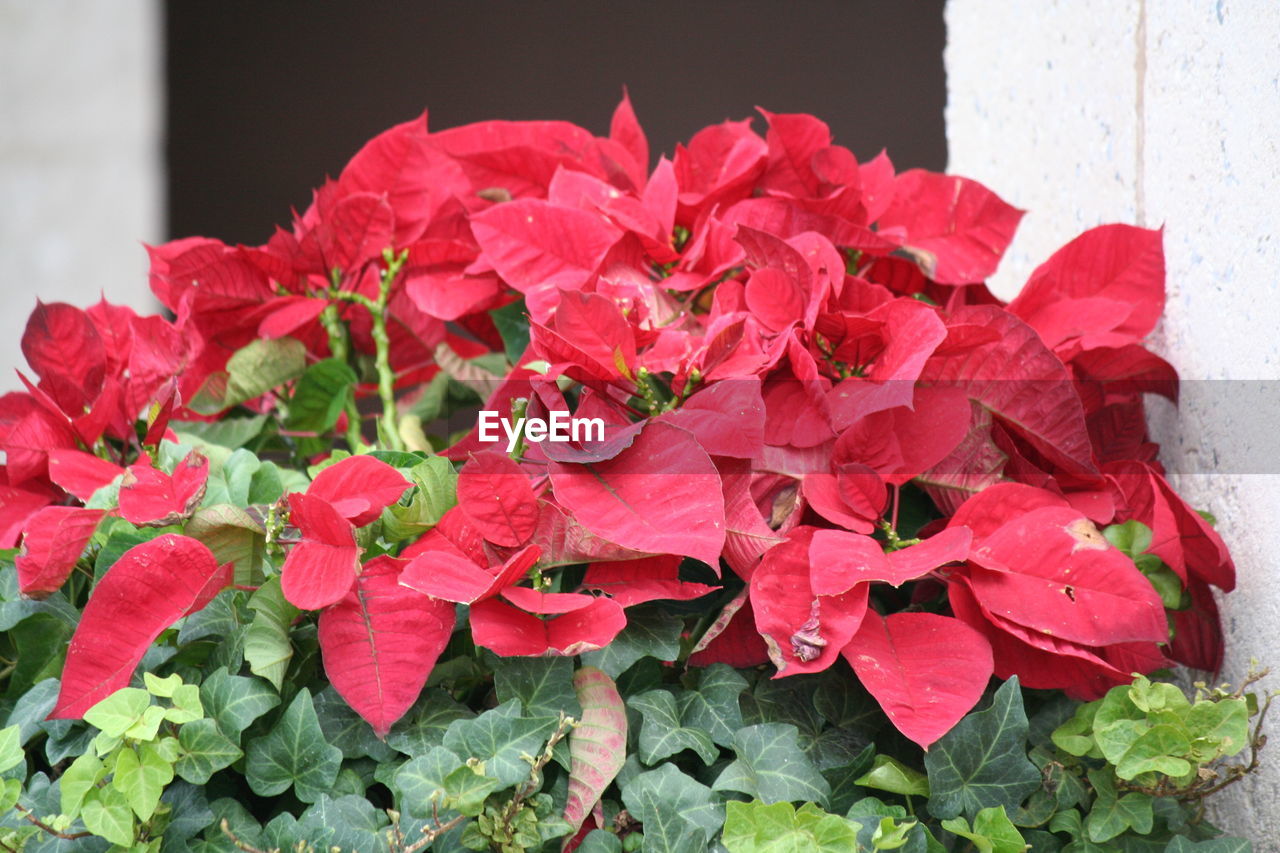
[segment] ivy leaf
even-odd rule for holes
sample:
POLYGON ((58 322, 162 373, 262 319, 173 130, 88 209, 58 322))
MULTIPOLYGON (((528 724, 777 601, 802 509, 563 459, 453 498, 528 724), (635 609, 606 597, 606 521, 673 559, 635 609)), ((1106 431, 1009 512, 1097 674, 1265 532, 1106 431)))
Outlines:
POLYGON ((183 779, 197 785, 206 784, 214 773, 230 765, 241 758, 243 754, 239 747, 219 730, 219 725, 213 719, 199 719, 183 725, 179 731, 179 741, 184 751, 173 768, 183 779))
POLYGON ((116 755, 112 787, 124 794, 130 806, 139 819, 145 821, 150 819, 159 803, 165 785, 172 781, 174 773, 173 765, 162 756, 154 744, 144 743, 138 747, 138 751, 126 746, 116 755))
POLYGON ((253 673, 266 679, 279 691, 293 653, 288 628, 298 613, 297 608, 285 600, 281 587, 280 576, 274 576, 261 585, 250 597, 248 606, 255 614, 245 636, 244 655, 253 673))
POLYGON ((135 838, 134 828, 133 811, 126 796, 114 786, 108 786, 101 788, 95 788, 88 793, 81 808, 80 817, 89 831, 113 843, 126 847, 132 847, 135 838))
POLYGON ((857 844, 860 825, 840 816, 829 814, 808 802, 797 811, 790 803, 782 802, 769 805, 759 802, 744 803, 735 801, 728 804, 722 843, 730 853, 810 853, 845 853, 859 848, 857 844))
POLYGON ((330 831, 323 847, 316 849, 327 849, 331 846, 350 851, 365 850, 386 850, 386 840, 382 832, 389 822, 385 813, 374 808, 364 797, 352 795, 337 797, 322 795, 299 818, 296 825, 297 836, 313 843, 330 831))
POLYGON ((241 508, 228 504, 221 504, 197 510, 186 524, 184 532, 207 546, 220 564, 233 563, 236 584, 251 584, 261 576, 261 567, 266 559, 265 537, 263 528, 241 508))
POLYGON ((275 796, 293 787, 298 798, 305 802, 313 802, 331 787, 336 777, 342 758, 340 750, 325 741, 314 708, 310 692, 304 688, 295 697, 268 734, 251 742, 247 753, 246 776, 252 790, 261 796, 275 796))
POLYGON ((694 670, 696 681, 693 688, 680 694, 681 718, 689 728, 705 731, 714 743, 726 747, 732 747, 734 736, 743 724, 739 698, 748 686, 746 680, 732 668, 721 662, 702 669, 694 670))
POLYGON ((1237 838, 1221 838, 1196 842, 1184 836, 1175 836, 1164 849, 1164 853, 1251 853, 1253 848, 1251 842, 1245 839, 1237 838))
POLYGON ((207 677, 200 686, 200 698, 205 711, 216 723, 221 732, 231 740, 238 740, 241 732, 257 719, 280 703, 280 696, 264 682, 256 678, 229 674, 225 667, 220 667, 207 677))
POLYGON ((661 661, 675 660, 680 652, 680 635, 683 629, 683 622, 679 617, 666 609, 655 607, 637 607, 627 611, 627 626, 605 647, 582 655, 582 663, 599 669, 615 680, 641 658, 649 656, 661 661))
POLYGON ((78 757, 63 773, 59 780, 61 810, 63 814, 78 815, 86 795, 107 775, 107 769, 94 750, 89 750, 78 757))
POLYGON ((345 759, 371 758, 378 762, 391 762, 398 758, 397 752, 378 737, 370 725, 351 708, 331 686, 315 694, 313 702, 320 724, 327 740, 341 750, 345 759))
POLYGON ((587 815, 599 801, 602 794, 621 769, 625 761, 628 723, 623 701, 613 681, 601 671, 584 666, 573 677, 576 700, 582 708, 579 724, 569 734, 570 770, 567 799, 563 814, 573 833, 580 828, 587 815))
POLYGON ((985 710, 969 714, 938 740, 924 756, 931 792, 928 807, 931 814, 941 819, 950 819, 962 815, 972 817, 985 807, 1002 806, 1011 812, 1041 783, 1041 774, 1026 755, 1028 723, 1023 706, 1019 682, 1016 676, 1007 681, 995 692, 991 706, 985 710))
POLYGON ((116 691, 84 712, 83 719, 111 737, 120 737, 141 718, 151 704, 151 697, 144 689, 127 687, 116 691))
POLYGON ((1089 770, 1088 777, 1097 797, 1085 822, 1089 840, 1098 843, 1109 841, 1131 828, 1140 835, 1149 834, 1153 825, 1153 797, 1139 792, 1130 792, 1118 797, 1109 768, 1089 770))
POLYGON ((471 719, 476 716, 470 709, 456 702, 445 691, 438 688, 428 688, 407 715, 394 725, 386 739, 387 744, 398 751, 414 757, 424 755, 434 748, 443 744, 445 734, 452 723, 458 720, 471 719))
POLYGON ((445 734, 443 745, 457 755, 484 761, 486 774, 498 780, 504 788, 514 785, 528 777, 531 765, 520 756, 538 754, 557 723, 549 718, 530 718, 521 716, 519 700, 511 700, 472 719, 458 720, 451 724, 445 734))
POLYGON ((432 817, 435 810, 439 808, 443 817, 443 800, 446 778, 457 769, 466 766, 462 758, 444 746, 435 746, 425 753, 404 763, 395 773, 391 785, 398 795, 400 809, 411 816, 424 819, 432 817))
POLYGON ((443 781, 443 789, 446 802, 454 809, 465 815, 474 817, 483 812, 485 801, 489 794, 503 786, 498 781, 482 772, 472 765, 464 764, 448 774, 443 781))
POLYGON ((963 817, 942 821, 941 825, 943 829, 969 840, 979 853, 1023 853, 1027 848, 1025 840, 1010 820, 1002 807, 991 807, 980 811, 975 818, 971 829, 963 817))
POLYGON ((705 848, 707 839, 719 831, 724 821, 724 806, 722 798, 713 791, 682 772, 673 763, 664 763, 659 768, 636 775, 622 787, 622 799, 627 810, 644 823, 645 849, 673 853, 705 848))
POLYGON ((524 298, 499 308, 491 310, 489 314, 503 342, 504 350, 508 363, 516 365, 527 349, 530 338, 530 325, 524 298))
POLYGON ((557 717, 562 712, 574 718, 581 718, 583 710, 574 686, 573 659, 565 657, 515 657, 497 659, 494 668, 494 681, 498 702, 520 699, 525 717, 557 717))
POLYGON ((711 765, 719 755, 719 751, 707 732, 683 725, 675 697, 668 690, 650 690, 630 698, 627 705, 640 713, 643 719, 638 741, 639 755, 644 764, 652 765, 663 759, 687 749, 691 749, 698 754, 704 764, 711 765))
POLYGON ((747 727, 739 731, 734 738, 734 747, 737 758, 720 773, 713 786, 717 790, 735 790, 768 803, 784 801, 810 801, 825 805, 830 793, 830 786, 800 748, 797 728, 788 724, 766 723, 747 727))
POLYGON ((189 422, 173 421, 170 424, 181 442, 185 437, 191 437, 203 442, 230 449, 242 448, 260 433, 267 420, 267 415, 257 415, 252 417, 226 418, 210 423, 193 421, 189 422))
POLYGON ((929 781, 925 774, 908 767, 893 757, 885 754, 877 754, 875 758, 871 770, 855 780, 855 784, 903 795, 928 796, 930 792, 929 781))

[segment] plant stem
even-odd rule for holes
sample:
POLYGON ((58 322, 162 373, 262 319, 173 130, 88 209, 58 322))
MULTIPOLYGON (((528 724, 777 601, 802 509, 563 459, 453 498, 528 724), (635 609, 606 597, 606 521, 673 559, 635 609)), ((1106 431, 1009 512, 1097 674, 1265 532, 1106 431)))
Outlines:
MULTIPOLYGON (((333 358, 344 363, 349 363, 349 344, 347 331, 339 317, 339 306, 331 302, 320 315, 320 320, 328 335, 331 354, 333 358)), ((344 403, 347 420, 346 438, 352 453, 356 452, 362 439, 360 415, 356 403, 354 386, 347 393, 347 398, 344 403)))

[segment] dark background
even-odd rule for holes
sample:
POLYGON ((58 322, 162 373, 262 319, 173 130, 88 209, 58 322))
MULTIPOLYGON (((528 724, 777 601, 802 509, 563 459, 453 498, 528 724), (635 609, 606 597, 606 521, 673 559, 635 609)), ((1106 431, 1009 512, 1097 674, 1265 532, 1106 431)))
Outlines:
POLYGON ((942 169, 945 164, 942 0, 869 0, 614 2, 579 0, 463 3, 248 0, 173 0, 166 4, 167 38, 169 221, 171 236, 203 235, 252 244, 265 242, 276 223, 288 224, 291 206, 304 207, 325 175, 335 175, 365 140, 430 108, 430 127, 437 129, 491 118, 571 120, 603 136, 625 83, 656 157, 707 124, 749 116, 757 105, 779 112, 812 112, 829 123, 836 139, 864 160, 886 147, 896 166, 942 169))

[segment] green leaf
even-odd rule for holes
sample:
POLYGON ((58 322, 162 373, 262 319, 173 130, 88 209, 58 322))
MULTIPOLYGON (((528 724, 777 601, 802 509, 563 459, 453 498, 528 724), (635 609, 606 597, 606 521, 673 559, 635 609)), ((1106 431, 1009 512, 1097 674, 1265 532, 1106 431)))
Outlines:
POLYGON ((42 731, 47 718, 55 706, 60 686, 57 678, 49 678, 38 683, 21 696, 14 704, 5 721, 6 726, 19 725, 19 742, 25 744, 33 737, 42 731))
POLYGON ((1027 757, 1026 747, 1028 724, 1022 701, 1020 685, 1016 676, 1004 683, 995 693, 990 707, 983 711, 971 712, 929 749, 924 758, 931 791, 928 808, 935 817, 949 820, 962 814, 971 818, 984 808, 1002 806, 1008 811, 1014 810, 1041 782, 1040 772, 1027 757))
POLYGON ((723 799, 713 791, 682 772, 674 764, 664 763, 659 768, 636 775, 622 786, 622 799, 627 810, 644 824, 645 850, 661 851, 674 853, 705 848, 707 839, 719 832, 725 818, 723 799))
POLYGON ((828 814, 812 804, 806 804, 798 812, 790 803, 782 802, 769 805, 758 802, 729 802, 722 841, 729 853, 845 853, 856 849, 859 825, 839 816, 828 814))
POLYGON ((1153 537, 1151 529, 1144 524, 1136 520, 1129 520, 1122 524, 1115 524, 1107 526, 1103 531, 1105 538, 1116 548, 1132 558, 1136 557, 1148 551, 1152 545, 1153 537))
POLYGON ((1228 698, 1217 701, 1204 699, 1196 702, 1183 718, 1191 738, 1195 739, 1193 745, 1198 762, 1203 763, 1223 755, 1235 755, 1247 745, 1249 725, 1248 703, 1243 699, 1228 698))
POLYGON ((530 338, 530 325, 524 300, 522 298, 489 312, 492 319, 502 339, 506 358, 509 364, 516 365, 528 346, 530 338))
POLYGON ((1163 853, 1252 853, 1252 844, 1248 840, 1240 838, 1220 838, 1195 842, 1184 836, 1177 836, 1169 842, 1163 853))
POLYGON ((262 796, 275 796, 293 787, 297 797, 305 802, 314 802, 319 795, 328 791, 335 779, 342 759, 341 752, 325 741, 315 713, 310 692, 304 688, 296 695, 268 735, 252 741, 248 745, 245 775, 253 791, 262 796))
POLYGON ((139 819, 145 821, 150 819, 159 803, 164 787, 173 779, 174 771, 172 764, 159 755, 154 745, 143 743, 136 752, 127 746, 121 749, 116 758, 112 787, 124 794, 130 806, 139 819))
POLYGON ((680 652, 680 636, 683 629, 683 621, 679 616, 663 608, 652 606, 629 608, 627 626, 604 648, 581 655, 582 664, 600 669, 616 681, 620 675, 643 657, 650 656, 662 661, 676 660, 680 652))
POLYGON ((645 764, 651 765, 688 748, 696 752, 706 765, 713 764, 720 752, 707 732, 694 728, 687 728, 682 724, 680 711, 674 696, 666 690, 652 690, 627 699, 627 704, 640 713, 643 720, 638 739, 639 756, 645 764))
POLYGON ((408 473, 419 489, 418 495, 423 502, 425 510, 425 520, 432 525, 438 522, 449 509, 456 505, 457 473, 449 459, 438 456, 431 456, 415 465, 408 473))
POLYGON ((445 733, 454 721, 475 718, 474 712, 453 700, 443 689, 429 688, 424 691, 408 714, 395 724, 386 739, 387 744, 400 752, 416 757, 427 754, 432 748, 443 745, 445 733))
POLYGON ((830 786, 800 748, 797 729, 789 724, 767 723, 742 728, 734 737, 734 748, 737 758, 720 773, 713 786, 717 790, 735 790, 769 803, 784 801, 810 801, 825 805, 830 793, 830 786))
POLYGON ((16 725, 10 725, 0 731, 0 773, 6 772, 25 761, 25 755, 19 739, 20 733, 20 727, 16 725))
POLYGON ((358 715, 331 686, 318 693, 313 702, 322 730, 327 740, 341 750, 345 759, 368 757, 380 762, 394 761, 398 758, 396 751, 379 738, 368 722, 358 715))
POLYGON ((287 426, 291 429, 306 432, 325 433, 333 427, 343 410, 350 393, 357 381, 356 373, 343 361, 331 357, 308 367, 297 383, 288 408, 287 426))
POLYGON ((43 600, 26 599, 20 594, 16 571, 11 556, 0 562, 0 631, 9 631, 29 617, 42 613, 53 614, 73 630, 77 624, 79 619, 79 611, 69 603, 61 592, 57 592, 43 600))
POLYGON ((980 811, 975 818, 971 829, 963 817, 942 821, 942 828, 971 841, 980 853, 1024 853, 1027 844, 1002 807, 992 807, 980 811))
POLYGON ((577 853, 622 853, 623 849, 621 841, 617 835, 604 830, 596 829, 587 834, 577 848, 577 853))
POLYGON ((280 696, 264 682, 255 678, 228 674, 226 668, 219 668, 209 675, 200 686, 200 699, 208 716, 214 720, 223 734, 234 741, 238 740, 241 732, 257 719, 280 703, 280 696))
POLYGON ((111 529, 107 539, 99 551, 94 564, 95 583, 100 580, 124 553, 137 545, 147 542, 163 534, 163 529, 156 528, 137 529, 120 519, 111 529))
POLYGON ((191 409, 202 414, 216 414, 230 407, 257 397, 300 375, 305 369, 306 347, 301 341, 287 337, 273 339, 256 339, 233 354, 228 361, 226 371, 211 377, 189 403, 191 409))
POLYGON ((926 775, 903 764, 889 755, 877 754, 871 770, 856 780, 855 784, 903 795, 920 796, 928 796, 930 792, 929 781, 926 775))
POLYGON ((748 686, 746 680, 732 668, 721 662, 708 667, 693 670, 695 682, 692 688, 680 694, 681 718, 689 728, 705 731, 714 743, 726 747, 732 747, 734 735, 743 725, 739 698, 748 686))
POLYGON ((198 686, 184 684, 177 687, 171 701, 173 706, 165 711, 165 719, 179 725, 199 719, 205 716, 201 700, 198 686))
POLYGON ((245 659, 249 662, 251 671, 269 681, 279 691, 294 651, 289 636, 289 626, 300 611, 284 598, 278 575, 266 581, 249 599, 248 606, 255 614, 245 636, 245 659))
POLYGON ((1139 834, 1149 834, 1153 825, 1153 797, 1139 792, 1130 792, 1118 797, 1109 768, 1088 770, 1088 777, 1097 797, 1085 822, 1089 840, 1098 843, 1109 841, 1130 829, 1139 834))
POLYGON ((1078 707, 1071 718, 1064 722, 1052 732, 1051 739, 1054 745, 1071 755, 1082 757, 1092 753, 1094 757, 1102 758, 1092 734, 1093 722, 1099 706, 1099 702, 1091 702, 1078 707))
POLYGON ((92 789, 86 797, 80 811, 80 817, 89 831, 115 844, 127 847, 132 845, 135 837, 133 811, 125 795, 113 786, 92 789))
POLYGON ((381 853, 388 850, 385 828, 389 822, 385 812, 375 809, 364 797, 352 795, 333 797, 323 795, 302 814, 296 825, 298 837, 310 840, 326 839, 319 850, 336 848, 345 851, 365 851, 381 853))
POLYGON ((1191 745, 1184 732, 1173 725, 1162 724, 1153 726, 1136 739, 1117 764, 1115 770, 1117 776, 1122 779, 1131 780, 1143 773, 1155 771, 1173 777, 1181 777, 1191 772, 1192 764, 1181 757, 1190 751, 1191 745))
POLYGON ((503 786, 499 781, 487 775, 471 765, 464 764, 448 774, 442 781, 446 804, 462 814, 473 817, 479 815, 484 809, 485 801, 489 794, 503 786))
POLYGON ((262 568, 266 561, 265 530, 244 510, 229 503, 198 509, 184 527, 184 534, 196 539, 206 545, 220 564, 232 563, 234 567, 234 583, 242 585, 251 585, 262 575, 262 568))
POLYGON ((214 773, 230 765, 241 758, 243 754, 239 747, 219 730, 218 724, 213 719, 198 719, 183 725, 179 731, 179 740, 184 752, 175 764, 176 773, 190 783, 200 785, 206 784, 214 773))
POLYGON ((158 705, 151 705, 144 710, 140 718, 124 732, 124 737, 137 741, 149 741, 154 740, 161 724, 166 718, 166 709, 158 705))
POLYGON ((494 665, 494 683, 498 701, 502 703, 515 699, 520 700, 525 717, 558 717, 561 712, 576 719, 582 717, 582 707, 573 686, 573 659, 566 657, 514 657, 497 659, 494 665))
POLYGON ((78 814, 86 796, 107 774, 107 769, 102 761, 92 750, 81 755, 67 767, 60 778, 61 813, 74 817, 78 814))
POLYGON ((496 779, 505 787, 517 784, 529 776, 530 764, 520 756, 539 754, 557 722, 548 718, 530 718, 521 716, 519 700, 511 700, 472 719, 457 720, 448 727, 442 745, 463 758, 475 758, 484 762, 486 774, 496 779))
POLYGON ((397 794, 398 807, 406 814, 419 818, 429 818, 437 808, 444 812, 445 779, 459 767, 465 767, 465 761, 452 751, 442 746, 435 746, 425 753, 406 762, 396 770, 391 785, 397 794))
POLYGON ((43 679, 60 676, 67 641, 72 634, 72 627, 60 616, 53 613, 36 613, 12 628, 8 633, 9 640, 13 644, 15 664, 7 682, 7 696, 18 696, 43 679))
POLYGON ((223 418, 215 422, 181 421, 173 421, 170 425, 182 443, 188 437, 196 439, 203 443, 213 444, 230 449, 241 448, 258 435, 267 421, 267 415, 258 415, 250 417, 223 418))
POLYGON ((145 688, 150 695, 161 698, 171 698, 174 694, 175 689, 183 685, 182 677, 175 673, 165 678, 161 678, 147 671, 143 676, 145 688))
POLYGON ((126 687, 119 690, 97 703, 83 714, 85 721, 112 737, 121 737, 139 720, 151 704, 151 698, 147 691, 137 688, 126 687))

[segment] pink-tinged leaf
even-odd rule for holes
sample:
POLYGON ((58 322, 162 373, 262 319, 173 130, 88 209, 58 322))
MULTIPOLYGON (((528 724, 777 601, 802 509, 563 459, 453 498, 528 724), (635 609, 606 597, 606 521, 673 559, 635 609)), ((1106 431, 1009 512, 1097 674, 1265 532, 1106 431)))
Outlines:
POLYGON ((10 548, 15 546, 28 520, 38 511, 52 503, 58 497, 53 489, 45 485, 32 483, 30 488, 18 488, 2 484, 4 479, 4 466, 0 466, 0 547, 10 548))
POLYGON ((286 336, 315 321, 330 303, 327 299, 314 298, 299 296, 289 296, 280 298, 270 303, 270 313, 263 317, 258 327, 258 333, 260 337, 272 339, 286 336))
POLYGON ((583 711, 582 718, 569 735, 570 773, 567 798, 563 817, 571 826, 570 835, 576 832, 621 769, 626 759, 627 717, 625 705, 613 681, 602 671, 593 667, 582 667, 574 674, 574 688, 583 711))
POLYGON ((59 419, 42 409, 34 409, 14 423, 4 441, 9 484, 18 485, 28 480, 42 478, 47 474, 49 452, 56 449, 78 447, 77 437, 64 419, 59 419))
POLYGON ((877 700, 892 722, 905 736, 926 749, 948 731, 979 701, 993 672, 992 648, 981 633, 956 618, 930 613, 900 612, 887 617, 871 612, 843 653, 863 684, 877 700))
POLYGON ((915 389, 913 404, 914 410, 903 407, 890 410, 892 436, 897 438, 902 458, 901 468, 884 478, 887 482, 902 485, 938 464, 960 445, 968 433, 971 411, 970 404, 964 392, 955 388, 922 386, 915 389))
POLYGON ((360 455, 345 458, 321 471, 307 489, 307 497, 324 500, 356 527, 367 525, 379 517, 384 509, 396 502, 411 485, 395 468, 371 456, 360 455))
POLYGON ((550 479, 557 501, 575 515, 575 519, 601 538, 641 552, 681 554, 717 567, 725 539, 725 515, 720 478, 712 461, 690 433, 664 423, 654 422, 647 425, 629 448, 612 459, 596 463, 575 465, 552 462, 549 466, 550 479))
POLYGON ((792 531, 787 541, 768 551, 751 576, 750 595, 756 626, 766 643, 770 658, 778 670, 779 676, 822 671, 833 664, 844 646, 856 632, 867 610, 869 584, 859 584, 839 595, 820 595, 812 587, 809 549, 815 528, 799 527, 792 531))
POLYGON ((1074 474, 1096 474, 1084 413, 1069 372, 1055 354, 1047 348, 1031 328, 998 306, 984 305, 957 309, 948 319, 948 345, 954 340, 967 339, 973 331, 998 333, 999 338, 973 346, 959 346, 929 360, 920 379, 927 384, 960 388, 975 402, 998 417, 1055 464, 1074 474))
POLYGON ((199 505, 205 494, 209 468, 209 460, 197 451, 193 451, 176 466, 171 476, 146 464, 133 465, 127 469, 121 482, 119 497, 120 515, 135 525, 160 527, 178 523, 191 515, 199 505))
POLYGON ((820 181, 813 171, 814 155, 831 145, 831 132, 824 122, 809 114, 776 114, 760 109, 770 126, 767 133, 768 161, 762 183, 765 188, 797 197, 807 197, 817 193, 820 181))
POLYGON ((589 565, 582 583, 583 588, 607 594, 625 608, 653 600, 691 600, 716 591, 720 588, 679 579, 680 556, 660 555, 638 560, 615 562, 598 562, 589 565))
POLYGON ((55 377, 69 384, 84 395, 86 401, 95 396, 105 374, 106 356, 101 338, 89 315, 77 307, 63 303, 44 303, 37 300, 37 305, 28 320, 21 342, 22 351, 34 371, 42 378, 55 377))
POLYGON ((1038 331, 1052 345, 1076 337, 1088 340, 1091 333, 1113 333, 1136 343, 1152 331, 1164 307, 1165 295, 1165 267, 1161 231, 1120 224, 1110 224, 1091 229, 1064 246, 1033 272, 1026 284, 1007 308, 1038 331), (1101 314, 1090 328, 1070 329, 1071 316, 1090 300, 1100 300, 1116 307, 1109 315, 1101 314))
POLYGON ((503 564, 486 569, 472 561, 445 550, 432 549, 417 554, 401 573, 399 582, 403 585, 435 598, 456 603, 470 604, 491 598, 523 578, 539 557, 540 549, 535 545, 531 545, 513 554, 503 564))
POLYGON ((528 478, 511 458, 497 451, 483 451, 473 454, 459 474, 457 489, 458 505, 485 539, 497 545, 515 548, 527 541, 536 529, 539 512, 537 500, 528 478))
POLYGON ((1045 634, 1088 646, 1102 646, 1120 642, 1167 641, 1168 631, 1164 608, 1154 588, 1128 557, 1111 546, 1091 522, 1069 507, 1046 507, 1028 512, 1002 526, 973 549, 971 582, 974 593, 986 608, 1010 621, 1045 634))
POLYGON ((879 542, 869 536, 835 530, 818 530, 812 536, 808 553, 810 564, 810 583, 813 593, 820 595, 838 595, 846 592, 860 582, 887 581, 893 574, 888 559, 879 542))
POLYGON ((124 473, 125 469, 113 463, 83 451, 72 449, 58 449, 49 451, 48 459, 49 475, 53 482, 82 501, 88 501, 97 490, 109 484, 118 476, 124 473))
POLYGON ((723 607, 720 614, 694 646, 688 661, 691 666, 708 666, 713 663, 724 663, 737 668, 755 667, 769 662, 769 649, 756 627, 754 615, 749 598, 750 588, 745 588, 723 607))
POLYGON ((959 285, 984 281, 993 273, 1012 239, 1023 212, 1011 206, 981 184, 964 178, 917 170, 900 173, 895 181, 893 202, 879 219, 880 232, 902 229, 905 233, 905 250, 929 278, 941 284, 959 285))
POLYGON ((629 379, 633 376, 636 360, 635 332, 617 304, 612 300, 599 295, 571 291, 562 293, 551 326, 559 336, 584 353, 613 376, 621 375, 629 379))
POLYGON ((446 321, 453 321, 492 303, 502 293, 502 285, 494 275, 477 276, 421 274, 407 278, 405 287, 408 295, 416 307, 426 315, 446 321))
POLYGON ((622 232, 599 215, 578 209, 555 207, 541 200, 524 199, 494 206, 471 218, 472 231, 485 258, 506 282, 522 293, 552 288, 575 291, 585 285, 622 232))
POLYGON ((1136 343, 1120 347, 1099 347, 1082 352, 1071 359, 1071 367, 1078 380, 1091 384, 1099 382, 1108 393, 1156 393, 1177 404, 1179 391, 1179 379, 1176 369, 1166 361, 1136 343))
MULTIPOLYGON (((782 537, 771 528, 752 496, 751 485, 753 477, 752 464, 747 460, 720 457, 716 463, 721 476, 725 506, 726 524, 725 560, 738 576, 748 581, 752 571, 762 555, 770 548, 782 541, 782 537)), ((790 503, 794 506, 799 491, 793 486, 790 490, 790 503)))
POLYGON ((382 250, 391 247, 394 224, 394 215, 384 196, 369 193, 356 193, 343 198, 323 214, 323 219, 316 231, 326 269, 352 270, 366 262, 380 256, 382 250))
POLYGON ((964 561, 969 553, 972 541, 972 532, 966 527, 949 527, 925 539, 918 544, 889 553, 888 558, 891 576, 884 580, 896 586, 909 580, 921 577, 931 571, 949 563, 964 561))
POLYGON ((346 596, 319 616, 318 635, 325 671, 336 690, 381 738, 416 700, 436 661, 450 639, 455 621, 455 608, 451 603, 435 600, 400 585, 397 580, 403 562, 384 555, 369 562, 346 596))
POLYGON ((58 701, 49 718, 79 718, 96 703, 128 684, 133 671, 153 641, 178 619, 201 609, 220 591, 232 582, 232 565, 219 566, 209 549, 194 539, 168 533, 134 547, 122 555, 95 586, 68 648, 58 701))
POLYGON ((302 609, 318 609, 335 603, 343 598, 351 588, 360 570, 360 549, 357 545, 353 525, 323 499, 299 493, 289 494, 290 520, 301 532, 302 540, 291 548, 281 570, 282 593, 289 602, 302 609))
POLYGON ((887 490, 879 475, 867 466, 856 463, 845 463, 837 466, 836 473, 813 472, 805 475, 802 482, 802 494, 813 510, 826 519, 856 533, 871 533, 887 502, 887 490))
POLYGON ((59 589, 70 574, 105 513, 103 510, 72 507, 46 507, 27 520, 21 549, 15 559, 20 592, 25 597, 39 599, 46 597, 59 589))
POLYGON ((1065 507, 1069 505, 1062 496, 1048 490, 1020 483, 1001 483, 983 490, 962 504, 948 521, 948 527, 965 527, 971 531, 974 541, 980 542, 997 531, 1005 524, 1044 507, 1065 507))
POLYGON ((608 598, 566 594, 544 594, 525 588, 512 587, 506 590, 503 596, 518 603, 518 608, 495 598, 475 603, 470 610, 472 636, 476 644, 503 656, 536 656, 557 655, 570 656, 605 647, 626 626, 626 620, 622 606, 608 598), (526 609, 535 608, 553 617, 543 620, 526 609))
POLYGON ((610 129, 610 139, 619 144, 632 158, 641 176, 648 170, 650 150, 646 136, 636 116, 628 94, 624 88, 623 98, 613 113, 610 129))
POLYGON ((759 455, 764 441, 765 410, 759 378, 751 377, 717 382, 693 394, 677 409, 663 416, 662 419, 693 434, 703 448, 711 455, 750 459, 759 455))

